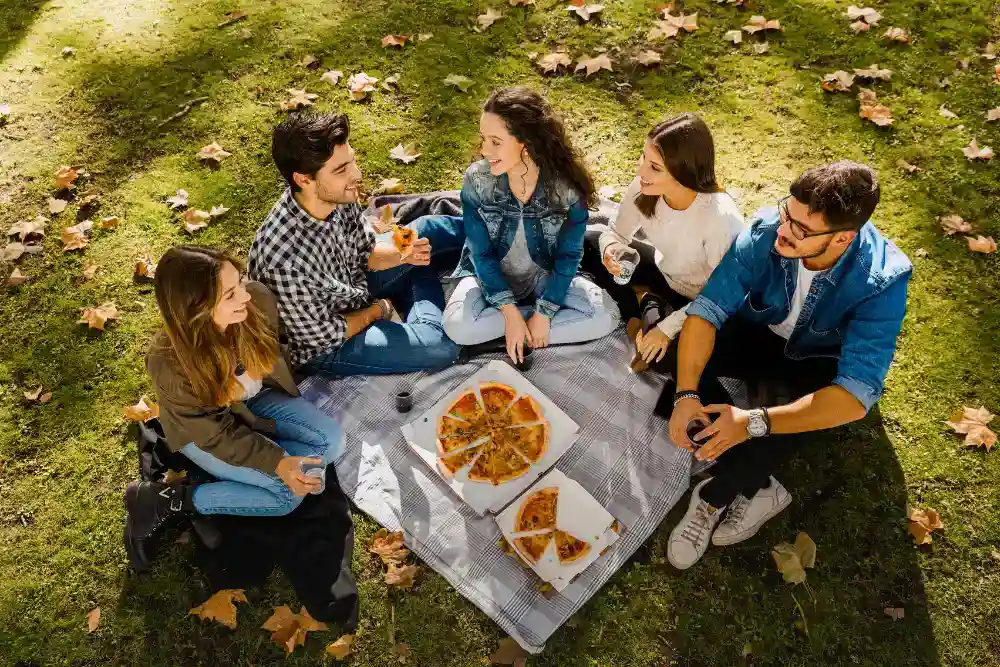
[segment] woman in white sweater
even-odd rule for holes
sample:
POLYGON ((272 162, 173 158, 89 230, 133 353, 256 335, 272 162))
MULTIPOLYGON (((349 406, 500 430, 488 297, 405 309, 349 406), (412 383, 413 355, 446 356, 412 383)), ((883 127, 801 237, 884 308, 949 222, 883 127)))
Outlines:
POLYGON ((695 114, 685 113, 656 125, 648 134, 635 179, 623 196, 617 219, 606 232, 588 232, 582 268, 595 275, 596 280, 617 302, 629 334, 636 344, 636 357, 633 361, 633 370, 640 371, 663 358, 671 341, 677 336, 686 317, 687 306, 698 294, 745 223, 735 201, 720 187, 716 178, 714 143, 707 125, 695 114), (630 283, 619 285, 614 280, 621 269, 613 256, 622 245, 631 246, 641 254, 630 283), (648 287, 651 293, 640 306, 632 284, 648 287), (644 233, 645 242, 634 239, 640 230, 644 233))

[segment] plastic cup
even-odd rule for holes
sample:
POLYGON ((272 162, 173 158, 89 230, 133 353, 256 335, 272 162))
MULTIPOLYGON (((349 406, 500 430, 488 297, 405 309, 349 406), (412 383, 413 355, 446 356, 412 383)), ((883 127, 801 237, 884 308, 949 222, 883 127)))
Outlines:
POLYGON ((613 246, 612 253, 612 258, 619 266, 619 274, 613 277, 615 282, 620 285, 624 285, 629 282, 640 259, 639 252, 630 246, 620 245, 613 246))
POLYGON ((308 477, 314 477, 320 479, 320 488, 315 491, 309 492, 314 495, 319 495, 325 491, 327 464, 321 461, 311 461, 304 458, 300 464, 300 470, 302 474, 308 477))

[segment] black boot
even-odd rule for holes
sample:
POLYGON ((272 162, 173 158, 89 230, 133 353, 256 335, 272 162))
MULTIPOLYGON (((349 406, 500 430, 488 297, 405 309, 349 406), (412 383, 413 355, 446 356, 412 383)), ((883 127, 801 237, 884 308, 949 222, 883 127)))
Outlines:
POLYGON ((183 483, 165 484, 145 481, 129 483, 125 493, 126 519, 124 534, 124 543, 130 563, 137 572, 146 571, 150 566, 155 550, 156 539, 164 528, 174 525, 182 519, 190 516, 194 510, 192 502, 193 486, 183 483))

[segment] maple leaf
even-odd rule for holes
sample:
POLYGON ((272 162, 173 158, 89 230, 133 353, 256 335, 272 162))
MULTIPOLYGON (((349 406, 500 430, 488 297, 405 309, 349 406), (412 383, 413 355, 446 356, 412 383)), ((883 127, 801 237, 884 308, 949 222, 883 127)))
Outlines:
POLYGON ((997 441, 997 435, 987 425, 996 417, 984 407, 977 409, 964 407, 953 415, 951 419, 945 422, 956 433, 966 435, 964 443, 975 446, 983 446, 988 452, 997 441))
POLYGON ((795 584, 804 583, 806 578, 805 568, 811 568, 815 566, 816 552, 816 546, 812 539, 804 532, 800 532, 797 536, 794 544, 784 543, 776 545, 772 551, 772 556, 775 561, 777 568, 782 574, 785 581, 795 584))
POLYGON ((727 41, 731 41, 735 45, 742 43, 743 39, 742 30, 728 30, 724 35, 723 39, 727 41))
POLYGON ((62 251, 66 252, 86 248, 89 244, 89 240, 87 233, 93 225, 92 221, 86 220, 77 225, 65 228, 61 235, 61 239, 64 245, 62 251))
POLYGON ((230 210, 228 207, 223 206, 213 206, 208 215, 212 218, 221 216, 230 210))
POLYGON ((100 606, 96 607, 87 614, 87 634, 92 633, 98 629, 101 619, 101 611, 100 606))
POLYGON ((398 85, 400 76, 398 73, 388 77, 383 81, 382 86, 383 89, 389 92, 393 92, 393 87, 398 85))
POLYGON ((663 38, 673 38, 682 30, 689 32, 697 31, 697 12, 688 15, 680 14, 676 16, 672 15, 669 9, 665 9, 663 13, 663 21, 654 21, 654 26, 647 35, 647 39, 651 40, 655 40, 663 38))
POLYGON ((231 629, 237 628, 237 611, 234 602, 248 602, 242 589, 222 589, 213 594, 206 602, 189 610, 188 615, 196 615, 203 620, 214 620, 231 629))
POLYGON ((749 24, 742 27, 743 31, 753 35, 757 32, 769 30, 782 30, 779 20, 768 20, 763 16, 755 15, 750 18, 749 24))
POLYGON ((318 96, 317 94, 308 93, 303 89, 287 89, 287 91, 292 97, 280 103, 280 109, 287 111, 292 111, 313 105, 318 96))
POLYGON ((904 617, 904 608, 892 608, 886 607, 883 611, 884 615, 890 617, 893 621, 902 620, 904 617))
POLYGON ((907 517, 909 521, 908 530, 913 537, 918 545, 927 544, 932 542, 932 538, 931 533, 935 530, 943 529, 944 526, 940 519, 939 514, 934 510, 929 508, 925 509, 912 508, 907 506, 907 517))
POLYGON ((507 637, 500 640, 496 650, 489 656, 489 663, 497 665, 516 665, 520 662, 522 664, 529 654, 512 638, 507 637))
POLYGON ((286 655, 292 654, 296 646, 304 645, 307 633, 311 631, 324 631, 328 629, 326 624, 315 621, 303 606, 298 614, 293 613, 289 607, 283 605, 276 608, 274 612, 261 627, 266 630, 272 631, 272 640, 286 650, 286 655))
POLYGON ((136 262, 134 270, 134 279, 138 282, 151 282, 155 277, 156 264, 148 253, 139 257, 136 262))
POLYGON ((950 119, 955 119, 959 117, 954 113, 946 108, 943 103, 939 108, 939 116, 950 119))
POLYGON ((386 194, 398 194, 403 192, 405 188, 403 183, 399 178, 383 179, 379 186, 371 195, 376 196, 386 194))
POLYGON ((25 244, 18 242, 11 242, 6 245, 0 253, 0 261, 15 261, 21 257, 24 253, 34 254, 41 253, 44 249, 42 245, 29 244, 25 244))
POLYGON ((242 20, 249 16, 244 11, 235 11, 225 15, 226 19, 217 25, 217 28, 223 28, 242 20))
POLYGON ((987 122, 997 121, 1000 120, 1000 106, 995 108, 991 109, 986 112, 986 118, 987 122))
POLYGON ((135 405, 123 408, 124 416, 131 421, 140 422, 146 422, 159 416, 159 406, 154 402, 147 403, 147 396, 143 395, 135 405))
POLYGON ((413 564, 403 565, 398 565, 390 561, 385 577, 385 583, 391 586, 407 589, 411 588, 415 582, 415 578, 419 571, 419 567, 413 564))
POLYGON ((859 115, 863 118, 867 119, 879 126, 885 126, 891 124, 894 120, 891 115, 891 110, 887 107, 878 103, 874 91, 862 88, 858 96, 860 103, 859 115))
POLYGON ((588 59, 583 59, 579 60, 574 71, 586 70, 587 77, 603 69, 613 71, 612 67, 613 63, 607 55, 603 53, 588 59))
POLYGON ((325 651, 328 655, 338 660, 343 660, 351 654, 353 644, 355 640, 355 636, 350 634, 344 634, 334 642, 328 645, 325 651))
POLYGON ((850 92, 856 77, 843 70, 838 71, 824 75, 821 84, 823 90, 831 92, 850 92))
POLYGON ((88 261, 84 261, 82 268, 82 273, 85 279, 89 280, 94 278, 97 272, 101 265, 88 261))
POLYGON ((963 154, 970 160, 980 159, 981 160, 991 160, 994 156, 994 150, 989 146, 979 147, 975 138, 973 138, 968 146, 962 149, 963 154))
POLYGON ((50 213, 56 215, 64 211, 68 205, 68 201, 66 200, 49 197, 47 201, 50 213))
POLYGON ((871 65, 865 69, 854 69, 854 74, 859 77, 875 80, 890 80, 893 72, 889 69, 880 69, 877 63, 871 65))
POLYGON ((901 158, 896 162, 896 166, 897 166, 903 169, 909 173, 915 173, 923 171, 921 167, 912 164, 901 158))
POLYGON ((382 38, 381 42, 382 48, 395 47, 402 47, 410 40, 409 36, 389 34, 382 38))
POLYGON ((847 17, 852 20, 860 19, 869 25, 876 25, 883 17, 879 12, 872 8, 868 7, 864 8, 860 8, 851 4, 847 11, 847 17))
POLYGON ((481 33, 493 25, 498 20, 502 18, 502 12, 497 11, 492 8, 488 8, 485 14, 477 16, 474 30, 481 33))
POLYGON ((584 21, 588 21, 595 15, 603 11, 605 5, 599 4, 588 4, 583 0, 578 0, 571 3, 566 9, 566 10, 575 14, 584 21))
POLYGON ((107 216, 101 218, 100 225, 102 229, 112 229, 116 228, 120 225, 121 221, 119 217, 115 216, 107 216))
POLYGON ((14 224, 8 231, 8 236, 18 236, 21 241, 33 236, 44 236, 46 227, 49 221, 48 219, 38 215, 34 220, 28 221, 20 221, 14 224))
POLYGON ((857 34, 869 31, 871 26, 867 23, 863 21, 854 21, 849 26, 854 33, 857 34))
POLYGON ((16 266, 7 279, 6 284, 12 286, 17 286, 22 284, 30 278, 23 274, 16 266))
POLYGON ((177 471, 172 469, 168 469, 160 481, 164 484, 171 484, 179 480, 187 478, 187 470, 177 471))
POLYGON ((470 79, 462 75, 450 74, 443 80, 445 85, 453 86, 467 94, 469 86, 474 82, 470 79))
POLYGON ((993 238, 979 235, 981 236, 974 237, 970 236, 966 238, 969 250, 985 254, 990 254, 997 251, 997 245, 993 238))
POLYGON ((652 50, 643 50, 631 59, 637 63, 649 67, 654 66, 662 61, 661 55, 657 52, 652 50))
POLYGON ((368 76, 365 72, 361 72, 351 76, 348 80, 349 97, 353 101, 359 101, 363 100, 373 91, 378 79, 368 76))
POLYGON ((562 52, 552 52, 543 56, 535 62, 541 68, 543 73, 551 73, 557 71, 560 66, 571 67, 572 61, 566 53, 562 52))
POLYGON ((320 59, 311 54, 306 54, 299 60, 297 64, 308 69, 315 69, 319 67, 321 63, 320 59))
POLYGON ((769 42, 762 42, 764 43, 753 44, 752 47, 753 52, 757 55, 761 55, 765 54, 769 52, 769 42))
POLYGON ((214 142, 200 149, 197 158, 210 164, 219 165, 223 159, 231 156, 231 153, 223 149, 221 145, 216 142, 214 142))
POLYGON ((400 563, 406 559, 410 552, 405 546, 403 533, 400 531, 389 533, 386 529, 382 528, 376 533, 370 546, 369 551, 379 556, 383 562, 387 564, 394 563, 400 563))
POLYGON ((893 41, 904 43, 909 43, 909 35, 906 29, 894 27, 890 27, 883 35, 883 37, 893 41))
POLYGON ((186 207, 188 204, 189 193, 183 189, 178 189, 175 195, 167 198, 166 201, 172 210, 186 207))
POLYGON ((972 232, 972 225, 960 216, 953 214, 938 217, 938 221, 944 232, 948 236, 958 233, 967 233, 972 232))
POLYGON ((339 85, 339 83, 343 76, 343 72, 339 70, 328 70, 320 77, 321 81, 327 82, 331 85, 335 86, 339 85))
POLYGON ((57 190, 67 189, 71 187, 78 177, 78 172, 70 166, 65 165, 60 167, 55 173, 56 186, 57 190))
POLYGON ((415 147, 412 143, 405 146, 403 144, 399 144, 390 151, 390 157, 404 164, 409 164, 415 161, 422 153, 415 153, 415 147))
POLYGON ((28 401, 37 401, 42 393, 43 388, 40 384, 35 390, 22 391, 24 398, 28 401))
POLYGON ((115 305, 113 302, 106 302, 98 306, 92 307, 82 308, 81 319, 76 323, 81 324, 87 324, 90 328, 103 331, 107 320, 118 318, 119 314, 115 305))

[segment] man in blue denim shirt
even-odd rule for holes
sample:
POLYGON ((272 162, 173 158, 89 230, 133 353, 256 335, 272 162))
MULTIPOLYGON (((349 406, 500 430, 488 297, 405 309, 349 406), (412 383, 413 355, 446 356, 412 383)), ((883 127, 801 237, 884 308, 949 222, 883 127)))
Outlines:
POLYGON ((668 552, 670 561, 681 570, 695 564, 711 542, 720 547, 752 537, 762 524, 790 505, 791 496, 771 474, 807 441, 798 434, 836 427, 863 418, 880 397, 906 309, 907 284, 913 267, 907 257, 868 222, 881 196, 876 175, 867 165, 841 161, 808 170, 795 181, 777 209, 761 209, 752 225, 738 237, 690 308, 680 338, 663 363, 677 382, 668 384, 657 411, 670 416, 670 438, 702 460, 717 460, 710 478, 695 486, 687 513, 671 534, 668 552), (748 410, 734 408, 718 377, 784 384, 794 400, 784 405, 748 410))

